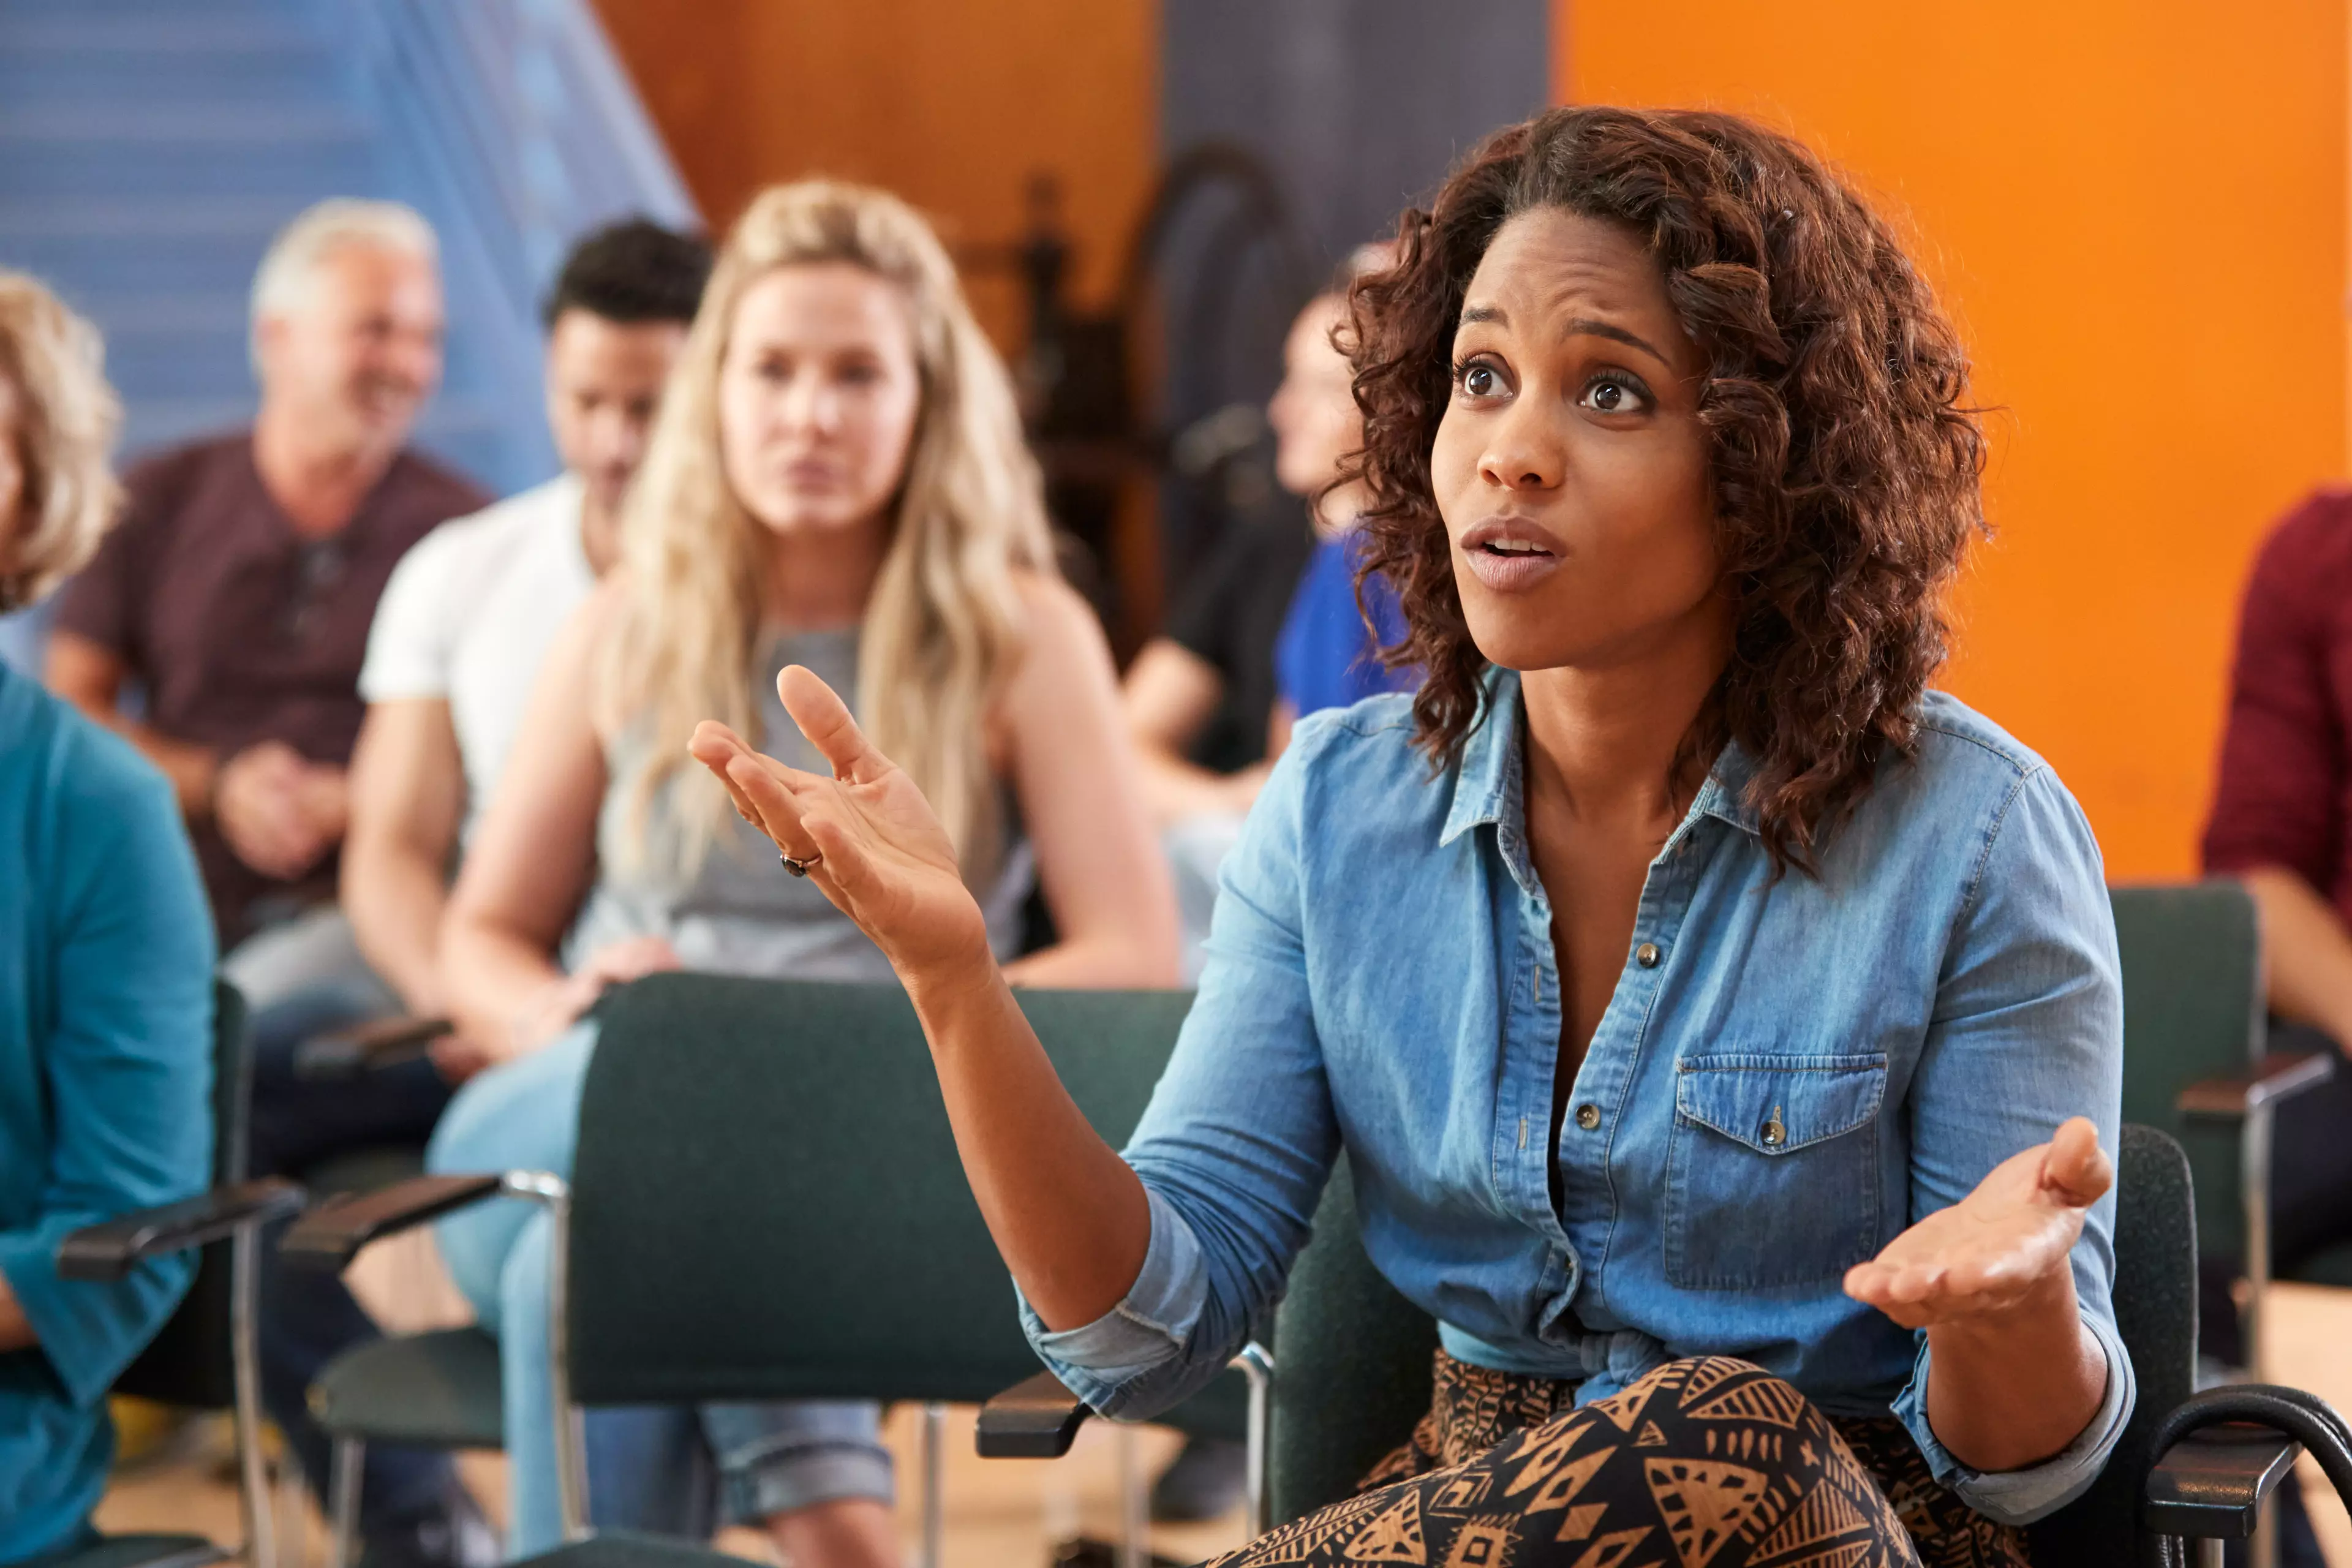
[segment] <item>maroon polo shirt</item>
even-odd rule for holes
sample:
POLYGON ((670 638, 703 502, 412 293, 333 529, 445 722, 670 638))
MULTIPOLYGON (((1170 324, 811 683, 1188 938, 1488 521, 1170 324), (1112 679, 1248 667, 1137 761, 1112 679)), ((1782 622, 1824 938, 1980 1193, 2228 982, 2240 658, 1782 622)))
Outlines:
POLYGON ((2203 841, 2204 866, 2212 873, 2231 874, 2267 865, 2289 869, 2304 878, 2352 921, 2352 490, 2323 490, 2307 499, 2278 524, 2257 556, 2243 604, 2217 794, 2203 841))
MULTIPOLYGON (((167 737, 215 748, 224 757, 265 740, 281 741, 312 761, 347 765, 364 712, 356 685, 375 605, 398 558, 441 521, 480 509, 489 499, 471 484, 415 454, 401 453, 343 529, 321 541, 305 538, 268 493, 255 464, 249 431, 172 450, 142 462, 125 477, 125 514, 90 565, 64 590, 56 626, 112 650, 146 690, 145 722, 167 737)), ((335 857, 293 883, 264 877, 236 858, 208 819, 191 827, 225 946, 247 934, 256 901, 276 896, 310 903, 334 896, 335 857)))

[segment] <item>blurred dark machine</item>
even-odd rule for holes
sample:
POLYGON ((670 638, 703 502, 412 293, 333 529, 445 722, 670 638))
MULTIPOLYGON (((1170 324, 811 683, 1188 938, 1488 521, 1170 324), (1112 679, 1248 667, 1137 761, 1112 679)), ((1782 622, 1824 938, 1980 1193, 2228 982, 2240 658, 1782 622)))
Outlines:
POLYGON ((1046 475, 1048 508, 1066 542, 1066 570, 1097 606, 1122 661, 1156 630, 1168 589, 1233 526, 1302 526, 1297 507, 1275 485, 1265 405, 1281 377, 1283 340, 1297 310, 1319 288, 1320 269, 1276 175, 1260 158, 1234 143, 1212 142, 1192 146, 1170 162, 1128 247, 1115 292, 1101 310, 1079 310, 1067 294, 1073 247, 1063 222, 1058 179, 1042 171, 1028 183, 1026 235, 1012 245, 966 248, 959 259, 971 270, 1017 271, 1028 298, 1028 340, 1016 365, 1029 432, 1046 475))

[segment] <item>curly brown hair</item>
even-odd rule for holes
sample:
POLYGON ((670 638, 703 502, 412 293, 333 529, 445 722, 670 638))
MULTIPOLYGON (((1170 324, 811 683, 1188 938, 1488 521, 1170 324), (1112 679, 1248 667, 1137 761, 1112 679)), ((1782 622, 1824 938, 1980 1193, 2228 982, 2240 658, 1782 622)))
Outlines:
POLYGON ((1383 656, 1425 672, 1413 705, 1418 742, 1437 766, 1451 764, 1485 713, 1486 662, 1466 628, 1430 473, 1433 443, 1451 395, 1452 345, 1466 288, 1493 237, 1515 214, 1551 207, 1622 226, 1647 246, 1683 326, 1706 362, 1698 416, 1709 437, 1718 549, 1736 612, 1733 652, 1692 745, 1734 741, 1758 763, 1747 794, 1775 865, 1811 868, 1820 837, 1860 800, 1885 758, 1914 752, 1917 700, 1948 650, 1941 597, 1971 537, 1985 531, 1979 486, 1984 449, 1960 341, 1888 226, 1820 159, 1791 139, 1731 114, 1581 107, 1558 110, 1491 136, 1447 179, 1430 209, 1403 215, 1394 266, 1359 278, 1349 294, 1356 395, 1365 416, 1364 446, 1346 476, 1368 486, 1363 570, 1384 574, 1400 591, 1408 635, 1383 656))

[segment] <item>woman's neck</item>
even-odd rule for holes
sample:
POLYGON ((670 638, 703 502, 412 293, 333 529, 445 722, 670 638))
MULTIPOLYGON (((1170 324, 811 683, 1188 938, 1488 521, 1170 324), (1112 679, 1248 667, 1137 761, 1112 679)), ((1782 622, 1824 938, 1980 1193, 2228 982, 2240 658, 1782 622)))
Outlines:
POLYGON ((1688 626, 1671 628, 1656 646, 1632 657, 1599 665, 1532 669, 1522 676, 1522 701, 1528 722, 1527 788, 1585 820, 1668 822, 1680 820, 1713 758, 1685 754, 1685 744, 1729 658, 1731 630, 1728 615, 1709 602, 1688 626))
POLYGON ((887 549, 888 534, 884 520, 879 518, 852 528, 792 530, 771 534, 762 607, 764 623, 789 631, 833 630, 856 624, 863 619, 887 549))

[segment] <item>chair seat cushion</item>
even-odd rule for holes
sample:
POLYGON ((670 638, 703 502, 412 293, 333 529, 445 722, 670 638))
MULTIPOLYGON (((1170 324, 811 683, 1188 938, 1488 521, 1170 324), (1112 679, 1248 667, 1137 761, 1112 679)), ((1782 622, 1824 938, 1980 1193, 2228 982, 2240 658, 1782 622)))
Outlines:
POLYGON ((2280 1278, 2296 1282, 2343 1288, 2352 1287, 2352 1243, 2338 1243, 2324 1249, 2301 1262, 2290 1272, 2283 1274, 2280 1278))
POLYGON ((740 1568, 747 1560, 680 1540, 616 1530, 600 1531, 586 1539, 514 1563, 513 1568, 740 1568))
POLYGON ((202 1568, 231 1559, 235 1555, 205 1537, 179 1534, 125 1534, 102 1537, 88 1546, 40 1559, 27 1568, 202 1568))
POLYGON ((320 1373, 309 1393, 313 1415, 331 1435, 372 1442, 395 1442, 445 1449, 502 1447, 501 1390, 498 1342, 488 1333, 471 1327, 371 1342, 337 1358, 320 1373))

